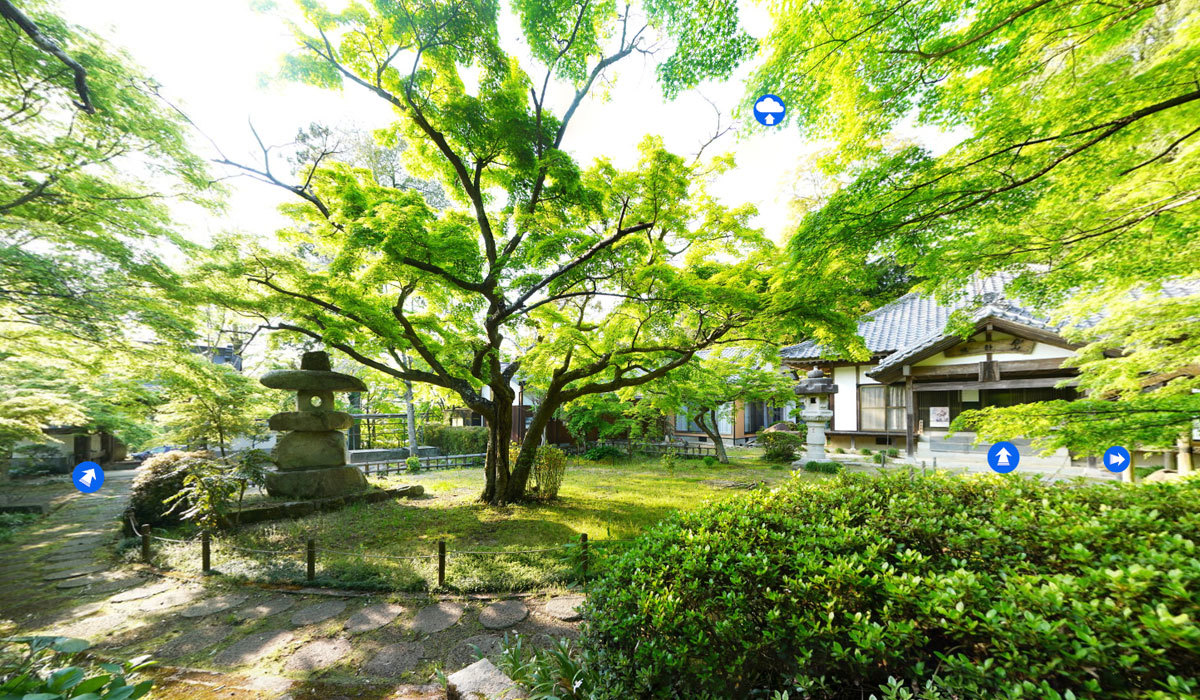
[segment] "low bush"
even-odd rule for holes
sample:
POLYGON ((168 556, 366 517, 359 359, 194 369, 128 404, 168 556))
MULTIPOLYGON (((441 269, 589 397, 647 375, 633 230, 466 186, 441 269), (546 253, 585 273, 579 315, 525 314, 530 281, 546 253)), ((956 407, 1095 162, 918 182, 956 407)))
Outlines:
POLYGON ((560 449, 549 446, 540 446, 537 451, 532 471, 535 485, 536 497, 541 500, 551 500, 556 499, 565 474, 567 460, 566 456, 560 449))
POLYGON ((486 427, 478 426, 454 426, 434 424, 429 424, 422 427, 422 444, 436 447, 443 455, 474 454, 486 453, 488 437, 488 431, 486 427))
POLYGON ((861 448, 860 450, 860 454, 865 455, 871 455, 872 451, 869 449, 865 448, 861 448))
POLYGON ((182 451, 171 451, 145 460, 132 484, 129 508, 139 524, 172 524, 180 522, 181 516, 178 508, 171 512, 172 504, 166 502, 182 490, 189 468, 214 460, 214 455, 207 451, 186 452, 182 451))
POLYGON ((503 640, 499 668, 525 691, 527 697, 537 700, 553 698, 585 700, 592 697, 598 685, 598 680, 589 659, 568 640, 559 640, 549 648, 541 648, 533 644, 520 634, 506 635, 503 640))
POLYGON ((768 697, 773 692, 814 699, 868 696, 900 677, 913 689, 931 684, 947 698, 1195 698, 1200 691, 1195 671, 1200 665, 1200 566, 1195 539, 1200 523, 1200 479, 1140 485, 1046 483, 1022 478, 842 474, 832 481, 813 482, 796 478, 779 488, 670 518, 638 538, 592 586, 585 611, 584 648, 595 660, 600 698, 697 698, 768 697))
POLYGON ((837 454, 845 454, 846 452, 844 448, 838 447, 833 450, 837 454))
POLYGON ((615 446, 609 445, 597 445, 587 450, 583 455, 584 459, 595 461, 624 456, 624 452, 615 446))
POLYGON ((886 450, 888 457, 895 458, 899 458, 900 452, 898 449, 893 447, 886 450))
POLYGON ((802 466, 807 471, 822 473, 834 474, 842 471, 843 467, 840 463, 829 461, 822 462, 816 461, 809 461, 802 466))
POLYGON ((718 458, 712 455, 707 455, 703 457, 703 461, 704 465, 708 467, 714 467, 718 462, 718 458))
POLYGON ((803 438, 795 434, 784 432, 769 432, 760 436, 757 443, 764 448, 764 459, 772 461, 789 461, 793 459, 797 450, 804 444, 803 438))
POLYGON ((415 455, 410 455, 405 461, 407 472, 410 474, 416 474, 420 472, 421 468, 420 458, 415 455))
POLYGON ((40 636, 20 636, 0 639, 0 698, 23 698, 41 700, 118 698, 132 700, 145 696, 152 689, 153 681, 149 679, 130 684, 134 676, 151 664, 148 657, 139 657, 122 664, 95 661, 82 654, 90 647, 86 640, 64 637, 40 636))

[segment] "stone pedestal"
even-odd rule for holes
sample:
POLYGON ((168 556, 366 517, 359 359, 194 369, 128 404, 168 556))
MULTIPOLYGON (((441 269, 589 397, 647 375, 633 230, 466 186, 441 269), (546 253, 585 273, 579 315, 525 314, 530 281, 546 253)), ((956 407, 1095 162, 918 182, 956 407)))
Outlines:
POLYGON ((266 485, 268 493, 273 496, 301 499, 329 498, 361 491, 367 488, 366 478, 357 467, 349 466, 345 435, 339 431, 351 427, 352 417, 346 413, 334 411, 333 392, 365 391, 367 387, 356 377, 331 371, 328 355, 323 352, 311 352, 304 355, 299 370, 281 370, 270 372, 259 381, 267 387, 297 391, 297 411, 274 414, 268 421, 270 429, 284 432, 275 445, 274 458, 279 471, 268 475, 266 485))
POLYGON ((822 408, 810 408, 801 412, 800 417, 805 423, 807 427, 805 461, 826 461, 827 457, 825 449, 826 441, 825 431, 829 421, 833 415, 832 411, 822 408))

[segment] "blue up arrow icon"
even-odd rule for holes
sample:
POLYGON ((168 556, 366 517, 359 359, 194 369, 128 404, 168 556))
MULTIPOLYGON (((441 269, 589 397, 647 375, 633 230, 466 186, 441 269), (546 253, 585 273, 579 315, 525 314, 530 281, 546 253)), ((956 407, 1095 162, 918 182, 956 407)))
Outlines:
POLYGON ((1008 473, 1014 470, 1018 466, 1020 459, 1020 454, 1017 448, 1011 442, 1001 441, 992 445, 989 449, 987 455, 987 460, 990 467, 995 471, 999 473, 1008 473))

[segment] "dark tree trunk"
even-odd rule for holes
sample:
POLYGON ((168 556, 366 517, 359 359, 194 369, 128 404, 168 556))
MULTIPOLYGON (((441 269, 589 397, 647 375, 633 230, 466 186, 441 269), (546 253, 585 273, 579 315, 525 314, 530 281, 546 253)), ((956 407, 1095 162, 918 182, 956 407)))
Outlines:
POLYGON ((537 449, 541 446, 545 429, 557 408, 557 402, 553 407, 551 400, 546 400, 539 405, 537 410, 531 418, 531 423, 521 444, 520 450, 512 470, 508 491, 508 502, 515 502, 524 498, 529 477, 536 457, 537 449))
POLYGON ((510 488, 510 468, 509 447, 511 439, 513 395, 503 386, 504 391, 494 391, 493 407, 490 414, 484 414, 488 424, 489 435, 485 467, 486 477, 485 489, 481 496, 481 500, 492 505, 504 505, 514 500, 509 498, 510 488))
POLYGON ((713 441, 718 461, 723 464, 728 464, 729 461, 722 438, 716 428, 718 424, 716 412, 715 410, 705 412, 701 412, 696 415, 694 420, 704 433, 713 441), (711 418, 711 427, 708 423, 711 418))

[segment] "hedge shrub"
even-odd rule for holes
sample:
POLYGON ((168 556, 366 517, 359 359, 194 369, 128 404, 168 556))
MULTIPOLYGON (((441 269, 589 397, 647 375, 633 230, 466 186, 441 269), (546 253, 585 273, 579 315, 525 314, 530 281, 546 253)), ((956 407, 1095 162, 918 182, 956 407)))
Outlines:
POLYGON ((481 426, 454 426, 434 424, 423 425, 423 444, 436 447, 443 455, 478 454, 486 452, 488 436, 488 428, 481 426))
POLYGON ((164 502, 182 490, 189 467, 210 462, 216 457, 213 453, 201 450, 192 452, 172 451, 150 457, 143 462, 132 484, 129 508, 139 524, 168 524, 181 522, 180 514, 185 508, 176 508, 169 514, 173 504, 164 502))
POLYGON ((764 459, 772 461, 789 461, 793 459, 797 450, 804 444, 804 440, 799 436, 789 432, 766 432, 758 437, 758 444, 764 448, 764 459))
POLYGON ((835 474, 842 471, 843 465, 837 462, 829 461, 822 462, 818 461, 808 461, 803 466, 804 470, 814 472, 831 474, 835 474))
POLYGON ((563 451, 554 447, 543 445, 537 449, 532 471, 537 499, 543 500, 552 500, 557 498, 565 473, 567 462, 567 458, 563 451))
POLYGON ((868 697, 895 676, 911 684, 932 684, 950 698, 1195 698, 1200 690, 1196 677, 1200 664, 1200 568, 1195 539, 1200 529, 1200 479, 1142 485, 1042 483, 1028 478, 842 474, 827 482, 794 479, 781 488, 677 516, 653 528, 615 559, 589 592, 583 641, 602 675, 600 698, 689 698, 766 697, 775 690, 802 698, 868 697))
POLYGON ((595 461, 603 460, 615 457, 621 457, 625 456, 625 452, 614 446, 610 445, 598 445, 589 449, 582 455, 585 459, 595 461))

